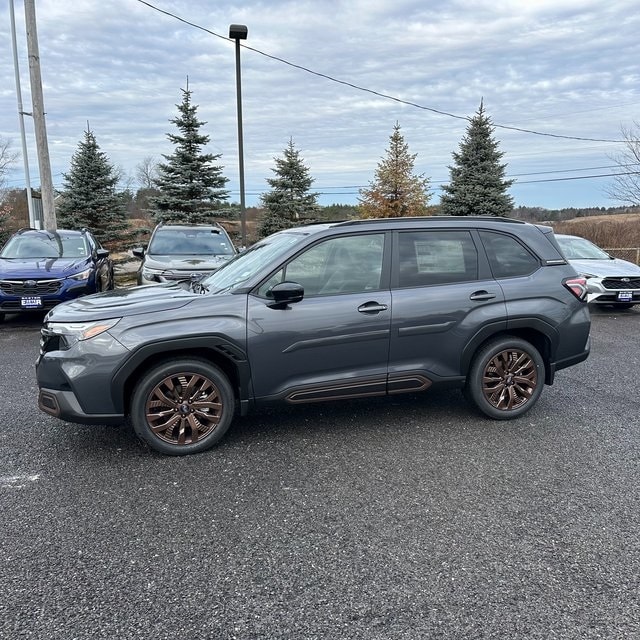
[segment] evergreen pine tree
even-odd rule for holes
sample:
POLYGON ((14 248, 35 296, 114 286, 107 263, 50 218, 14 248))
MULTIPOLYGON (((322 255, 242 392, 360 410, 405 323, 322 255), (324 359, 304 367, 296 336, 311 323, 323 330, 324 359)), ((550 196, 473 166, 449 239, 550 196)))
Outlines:
POLYGON ((118 173, 101 150, 92 131, 88 128, 72 157, 69 173, 64 174, 62 201, 57 205, 56 216, 59 227, 72 229, 89 228, 100 241, 116 241, 121 239, 127 226, 125 210, 121 195, 115 191, 119 178, 118 173))
POLYGON ((258 230, 260 237, 264 237, 279 230, 290 228, 315 218, 318 210, 317 200, 318 194, 309 191, 315 179, 309 176, 309 169, 305 164, 291 139, 283 152, 283 157, 274 159, 276 167, 272 169, 276 177, 266 179, 272 190, 261 195, 261 204, 266 210, 258 230))
POLYGON ((224 189, 228 179, 222 175, 223 166, 214 164, 222 155, 203 153, 202 149, 210 140, 209 136, 201 133, 199 128, 207 122, 199 121, 196 114, 198 106, 191 103, 192 92, 188 89, 182 89, 183 97, 182 103, 177 106, 179 112, 178 116, 170 120, 179 130, 178 134, 167 133, 167 137, 176 146, 172 155, 162 155, 167 162, 157 164, 158 176, 154 182, 160 193, 150 201, 153 217, 158 221, 186 223, 197 223, 208 222, 211 218, 221 214, 221 208, 228 197, 228 191, 224 189))
POLYGON ((454 166, 450 166, 450 183, 442 186, 441 210, 444 215, 478 215, 507 216, 511 214, 514 206, 513 200, 507 191, 514 181, 505 179, 506 164, 499 164, 504 152, 498 151, 498 143, 493 137, 494 128, 489 117, 485 115, 482 100, 479 109, 471 119, 465 135, 460 143, 458 152, 453 152, 454 166))
POLYGON ((386 157, 378 164, 375 174, 375 179, 368 187, 360 190, 359 207, 362 218, 383 218, 428 215, 429 190, 429 179, 421 175, 414 175, 414 165, 417 154, 409 154, 408 145, 400 132, 400 125, 396 122, 390 141, 386 157))

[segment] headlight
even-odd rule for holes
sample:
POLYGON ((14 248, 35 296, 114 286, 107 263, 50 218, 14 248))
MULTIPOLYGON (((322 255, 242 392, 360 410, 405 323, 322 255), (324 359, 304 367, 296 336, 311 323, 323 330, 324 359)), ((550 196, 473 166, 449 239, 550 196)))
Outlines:
POLYGON ((87 280, 91 277, 92 269, 90 268, 87 269, 79 273, 69 276, 69 279, 81 281, 82 280, 87 280))
POLYGON ((151 269, 143 266, 142 273, 142 278, 149 280, 156 280, 158 276, 162 274, 164 270, 151 269))
POLYGON ((43 333, 63 337, 69 346, 75 342, 85 340, 96 337, 114 326, 119 322, 120 318, 114 318, 92 322, 78 322, 74 323, 56 322, 46 322, 43 328, 43 333))

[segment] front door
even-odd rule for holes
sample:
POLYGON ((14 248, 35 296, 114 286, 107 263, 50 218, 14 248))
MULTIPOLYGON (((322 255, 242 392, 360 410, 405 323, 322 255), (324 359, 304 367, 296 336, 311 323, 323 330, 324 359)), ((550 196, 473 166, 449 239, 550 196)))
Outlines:
POLYGON ((333 237, 315 244, 283 266, 248 297, 248 350, 251 363, 254 394, 257 400, 278 399, 299 402, 385 394, 391 318, 391 296, 388 285, 388 267, 385 260, 385 233, 333 237), (269 290, 276 284, 284 281, 300 283, 305 289, 304 299, 283 309, 270 308, 269 290))

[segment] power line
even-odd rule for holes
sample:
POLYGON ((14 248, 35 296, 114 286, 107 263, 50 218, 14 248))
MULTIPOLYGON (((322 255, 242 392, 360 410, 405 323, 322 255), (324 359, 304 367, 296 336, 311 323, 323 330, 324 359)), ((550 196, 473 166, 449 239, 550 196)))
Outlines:
MULTIPOLYGON (((244 44, 239 44, 244 48, 265 57, 305 72, 351 88, 393 101, 437 114, 457 119, 469 121, 469 117, 455 114, 416 103, 360 86, 308 68, 291 62, 277 56, 272 55, 244 44)), ((589 138, 591 137, 572 136, 541 132, 535 130, 512 126, 491 123, 496 128, 515 131, 539 136, 580 141, 612 143, 623 143, 625 140, 589 138)), ((203 31, 216 37, 230 42, 234 41, 207 28, 184 19, 168 11, 159 8, 144 0, 138 0, 141 4, 190 26, 203 31)))

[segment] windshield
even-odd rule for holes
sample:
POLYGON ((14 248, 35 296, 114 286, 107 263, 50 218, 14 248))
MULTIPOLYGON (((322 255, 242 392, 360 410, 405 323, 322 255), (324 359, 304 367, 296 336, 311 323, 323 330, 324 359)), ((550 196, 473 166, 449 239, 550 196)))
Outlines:
POLYGON ((566 258, 570 260, 609 260, 610 256, 597 246, 585 239, 577 237, 563 237, 555 236, 566 258))
POLYGON ((155 232, 148 249, 148 253, 154 255, 233 255, 235 251, 227 236, 216 229, 187 229, 183 230, 175 229, 159 229, 155 232))
POLYGON ((13 236, 7 243, 0 253, 0 257, 15 259, 48 258, 75 258, 86 257, 89 253, 88 247, 85 238, 79 235, 67 236, 56 233, 38 233, 40 234, 19 235, 13 236))
POLYGON ((248 250, 240 254, 201 282, 203 288, 213 293, 219 293, 223 291, 233 290, 260 273, 267 275, 270 268, 279 257, 287 252, 289 248, 298 243, 303 237, 297 233, 277 233, 254 245, 248 250))

